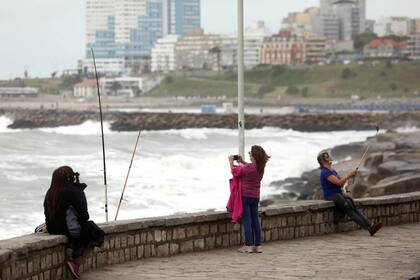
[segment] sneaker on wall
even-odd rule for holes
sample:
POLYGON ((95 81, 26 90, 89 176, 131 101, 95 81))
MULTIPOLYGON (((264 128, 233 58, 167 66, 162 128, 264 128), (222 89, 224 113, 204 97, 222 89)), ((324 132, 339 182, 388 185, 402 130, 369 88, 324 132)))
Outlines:
POLYGON ((79 266, 76 262, 69 260, 71 261, 67 261, 67 265, 74 279, 80 279, 80 270, 79 266))

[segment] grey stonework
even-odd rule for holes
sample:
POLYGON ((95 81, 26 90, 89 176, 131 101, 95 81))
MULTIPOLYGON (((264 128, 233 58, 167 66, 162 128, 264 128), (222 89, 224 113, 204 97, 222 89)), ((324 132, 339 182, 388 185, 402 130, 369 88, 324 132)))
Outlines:
MULTIPOLYGON (((152 257, 163 257, 197 251, 204 251, 219 248, 226 248, 242 244, 244 239, 243 233, 239 224, 231 225, 229 214, 222 212, 204 212, 163 217, 114 222, 99 225, 107 233, 103 246, 94 250, 91 256, 85 258, 82 267, 82 271, 101 268, 105 266, 152 257)), ((33 234, 29 235, 0 241, 0 280, 19 279, 63 279, 69 276, 65 264, 65 250, 67 239, 63 236, 56 236, 45 234, 33 234)), ((261 210, 261 219, 263 235, 263 242, 292 239, 341 232, 352 231, 358 229, 355 223, 347 221, 337 225, 333 224, 332 202, 316 201, 304 201, 298 203, 275 206, 270 206, 261 210)), ((387 225, 393 225, 420 222, 420 192, 411 193, 381 197, 358 199, 356 203, 363 213, 373 220, 381 220, 387 225)))

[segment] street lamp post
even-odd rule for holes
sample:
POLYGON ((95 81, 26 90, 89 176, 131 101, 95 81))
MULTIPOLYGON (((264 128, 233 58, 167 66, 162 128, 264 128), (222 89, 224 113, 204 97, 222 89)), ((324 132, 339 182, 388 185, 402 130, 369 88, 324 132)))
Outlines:
POLYGON ((238 27, 238 55, 237 59, 238 81, 238 145, 238 154, 244 157, 244 148, 245 144, 244 137, 245 122, 244 115, 244 9, 243 0, 238 0, 237 9, 238 19, 237 23, 238 27))

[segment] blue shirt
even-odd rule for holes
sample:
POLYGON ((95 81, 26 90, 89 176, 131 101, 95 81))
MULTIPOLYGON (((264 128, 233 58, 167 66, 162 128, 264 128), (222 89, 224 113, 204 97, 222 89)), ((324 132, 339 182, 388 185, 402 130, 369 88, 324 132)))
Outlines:
POLYGON ((330 196, 335 193, 342 193, 342 187, 339 185, 334 184, 326 179, 330 176, 333 175, 337 177, 339 180, 340 178, 335 170, 331 170, 325 167, 321 169, 320 180, 324 195, 324 199, 326 199, 330 196))

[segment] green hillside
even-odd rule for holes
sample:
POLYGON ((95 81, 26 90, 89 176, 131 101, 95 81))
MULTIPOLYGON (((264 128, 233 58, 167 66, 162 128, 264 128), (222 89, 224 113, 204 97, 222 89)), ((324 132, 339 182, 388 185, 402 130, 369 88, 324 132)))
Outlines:
MULTIPOLYGON (((246 88, 245 95, 251 97, 275 97, 279 96, 302 97, 349 97, 354 94, 363 97, 374 97, 378 96, 387 97, 413 96, 416 92, 420 92, 420 64, 401 63, 397 64, 364 62, 364 64, 332 65, 316 66, 300 70, 294 70, 281 66, 261 66, 245 73, 246 88)), ((146 94, 152 96, 236 96, 237 92, 236 85, 236 73, 231 72, 209 77, 186 77, 168 76, 162 84, 146 94)))

